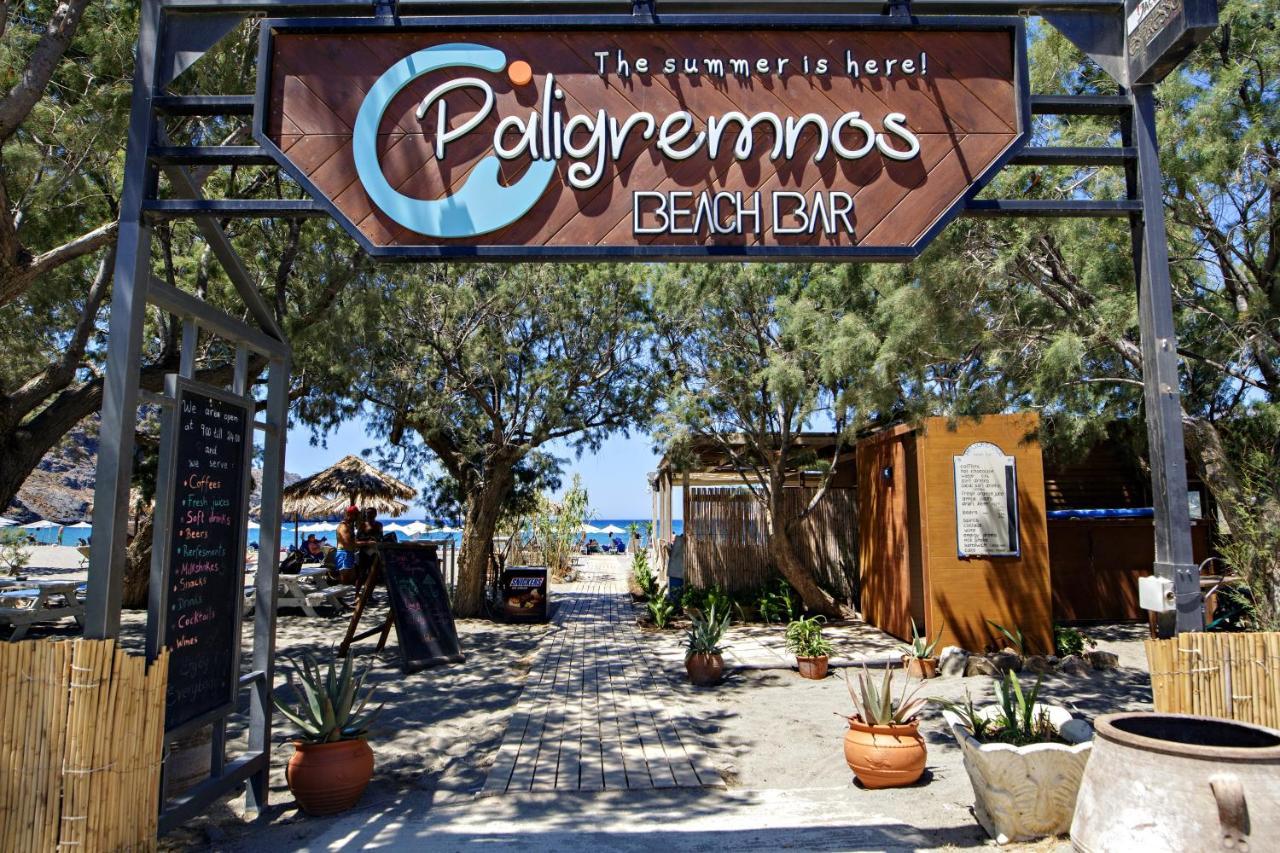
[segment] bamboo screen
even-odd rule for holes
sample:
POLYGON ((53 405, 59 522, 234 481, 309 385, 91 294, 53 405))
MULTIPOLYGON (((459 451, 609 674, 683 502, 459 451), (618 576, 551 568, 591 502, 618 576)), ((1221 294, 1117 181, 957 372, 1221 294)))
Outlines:
POLYGON ((85 851, 151 850, 155 848, 168 664, 166 652, 149 668, 141 656, 126 655, 112 640, 38 640, 0 644, 0 851, 85 851))
POLYGON ((1280 632, 1229 634, 1207 633, 1186 633, 1171 639, 1146 641, 1146 651, 1150 669, 1155 710, 1160 712, 1203 715, 1280 728, 1280 632))
MULTIPOLYGON (((767 552, 767 524, 760 503, 744 489, 691 488, 685 521, 685 583, 699 588, 716 584, 729 591, 754 589, 771 582, 778 574, 767 552)), ((795 539, 803 563, 814 571, 819 584, 843 600, 853 602, 856 592, 857 515, 855 490, 831 488, 811 515, 801 525, 795 539)), ((814 489, 798 487, 783 491, 787 514, 799 514, 814 494, 814 489)))

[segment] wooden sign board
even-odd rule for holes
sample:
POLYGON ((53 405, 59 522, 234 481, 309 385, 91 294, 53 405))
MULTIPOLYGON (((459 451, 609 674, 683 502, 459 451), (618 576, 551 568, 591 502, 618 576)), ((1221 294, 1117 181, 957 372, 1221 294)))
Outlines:
POLYGON ((463 661, 446 585, 440 569, 435 545, 380 544, 383 575, 402 657, 402 667, 405 672, 415 672, 430 666, 463 661))
POLYGON ((165 439, 161 452, 159 494, 172 495, 165 511, 168 521, 155 544, 151 588, 151 613, 163 613, 163 645, 170 650, 166 714, 166 731, 231 710, 238 690, 240 638, 253 409, 249 400, 197 383, 170 376, 170 396, 176 400, 175 410, 167 415, 165 439))
POLYGON ((988 442, 979 442, 969 446, 964 453, 953 457, 954 484, 958 555, 962 558, 999 556, 1016 557, 1020 552, 1015 459, 988 442))
POLYGON ((1176 68, 1191 50, 1206 39, 1218 25, 1217 0, 1126 0, 1125 38, 1130 84, 1154 84, 1160 81, 1176 68))
POLYGON ((372 253, 400 257, 855 257, 904 260, 914 257, 1021 144, 1028 122, 1022 23, 1015 19, 969 19, 962 22, 889 24, 881 17, 853 29, 805 28, 799 16, 790 24, 727 26, 723 20, 608 29, 580 27, 366 27, 354 32, 282 21, 266 21, 255 138, 372 253))

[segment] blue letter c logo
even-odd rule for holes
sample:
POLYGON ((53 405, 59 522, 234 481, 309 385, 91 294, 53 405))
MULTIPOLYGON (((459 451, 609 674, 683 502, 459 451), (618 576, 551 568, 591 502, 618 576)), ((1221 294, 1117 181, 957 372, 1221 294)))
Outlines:
POLYGON ((449 238, 476 236, 503 228, 527 213, 545 191, 556 169, 552 160, 534 160, 524 175, 508 187, 498 183, 500 161, 493 155, 483 158, 455 194, 436 200, 415 199, 401 193, 391 186, 383 173, 377 155, 377 131, 388 104, 406 85, 426 73, 448 67, 470 67, 499 73, 506 65, 506 55, 497 49, 458 42, 419 50, 393 65, 370 88, 357 115, 353 136, 356 171, 369 197, 385 213, 402 227, 430 237, 449 238))

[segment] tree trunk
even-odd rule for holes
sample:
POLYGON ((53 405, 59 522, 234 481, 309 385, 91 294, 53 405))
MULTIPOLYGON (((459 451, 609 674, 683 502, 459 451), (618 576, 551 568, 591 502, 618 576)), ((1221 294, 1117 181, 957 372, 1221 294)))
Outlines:
POLYGON ((468 495, 462 544, 458 562, 458 580, 453 605, 455 617, 477 617, 483 615, 486 580, 493 538, 504 503, 514 482, 512 464, 499 460, 485 475, 479 487, 468 495))
POLYGON ((148 605, 148 597, 154 527, 154 507, 149 507, 142 512, 137 521, 135 536, 127 549, 122 602, 124 609, 145 610, 148 605))
POLYGON ((798 555, 793 540, 794 520, 782 518, 781 501, 771 500, 768 509, 769 523, 768 552, 773 562, 784 577, 799 594, 806 610, 832 618, 845 618, 844 609, 837 600, 818 585, 811 571, 805 567, 798 555))

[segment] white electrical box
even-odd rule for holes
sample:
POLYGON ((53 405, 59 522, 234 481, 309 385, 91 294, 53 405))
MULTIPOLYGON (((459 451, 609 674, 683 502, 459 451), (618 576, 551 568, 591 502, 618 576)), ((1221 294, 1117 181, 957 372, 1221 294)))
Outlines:
POLYGON ((1172 580, 1154 575, 1140 578, 1138 582, 1139 604, 1144 609, 1156 612, 1170 612, 1176 610, 1176 603, 1173 584, 1172 580))

